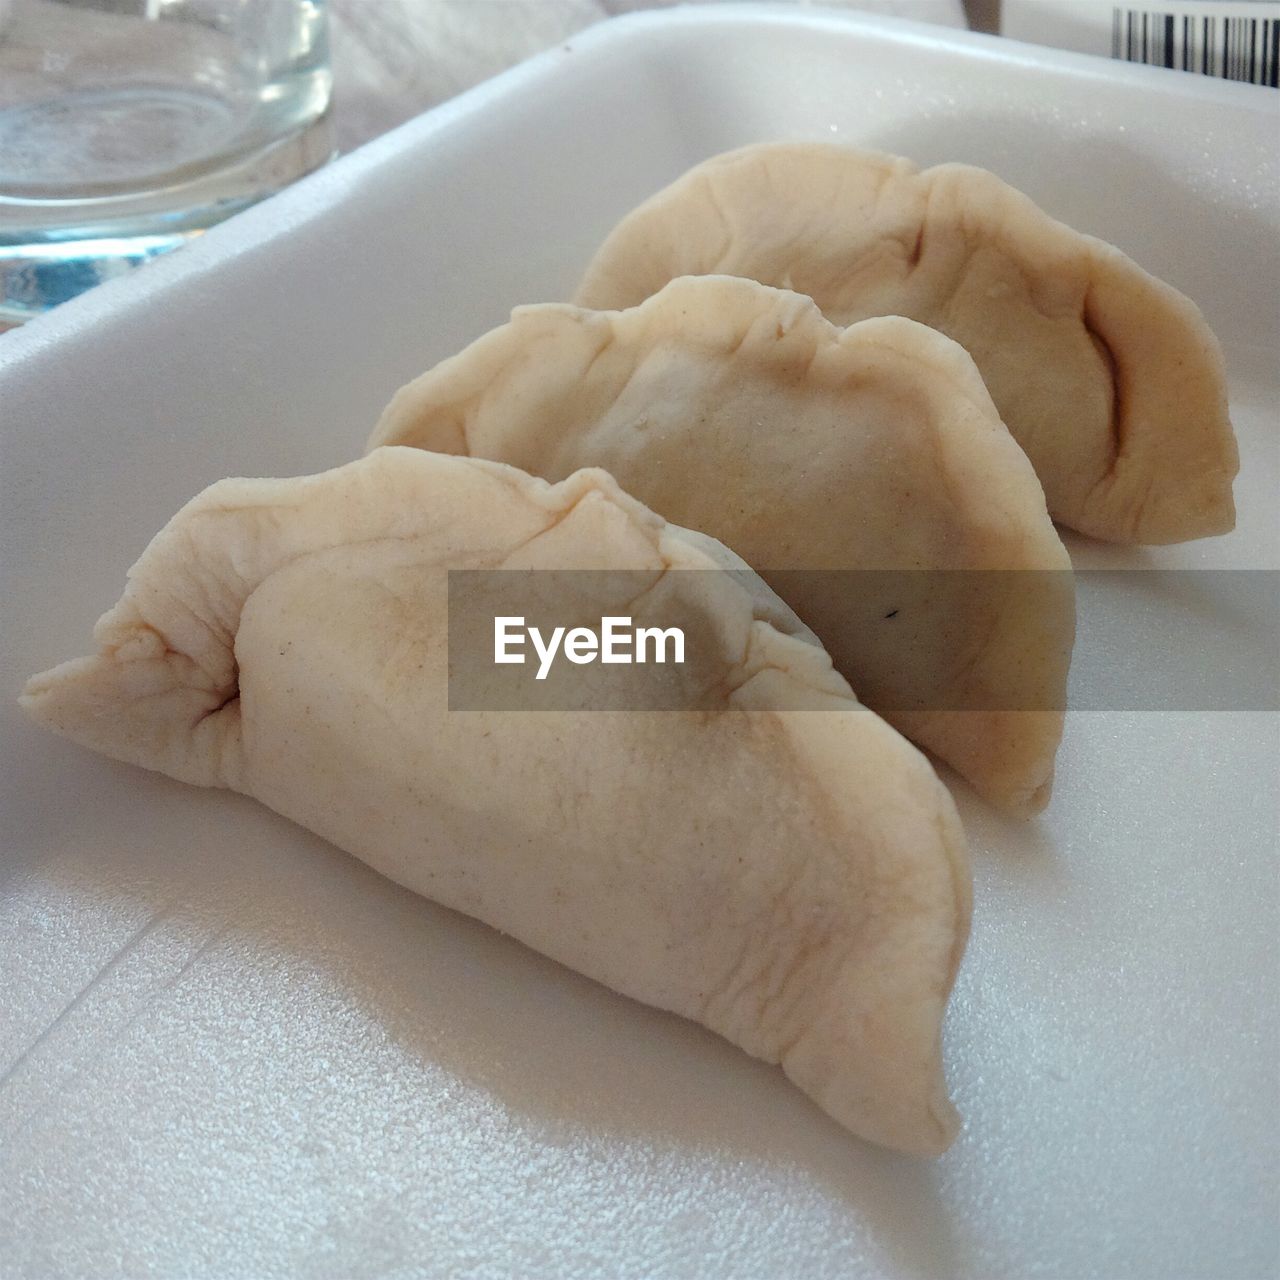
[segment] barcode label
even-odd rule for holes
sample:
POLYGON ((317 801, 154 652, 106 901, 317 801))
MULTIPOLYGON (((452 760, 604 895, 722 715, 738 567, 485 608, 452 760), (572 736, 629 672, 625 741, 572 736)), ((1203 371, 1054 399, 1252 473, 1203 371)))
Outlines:
POLYGON ((1180 14, 1113 7, 1111 50, 1112 58, 1194 72, 1239 81, 1280 88, 1280 19, 1243 16, 1211 16, 1180 14))

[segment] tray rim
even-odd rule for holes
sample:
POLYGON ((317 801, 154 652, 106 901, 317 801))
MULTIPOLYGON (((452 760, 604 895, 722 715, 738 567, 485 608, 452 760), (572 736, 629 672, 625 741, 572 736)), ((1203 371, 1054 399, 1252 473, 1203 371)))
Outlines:
POLYGON ((955 54, 1003 68, 1037 71, 1198 100, 1256 116, 1261 127, 1280 109, 1280 95, 1268 88, 1153 67, 1012 40, 1005 37, 879 14, 827 8, 730 3, 711 6, 637 11, 603 19, 571 37, 430 108, 208 230, 186 246, 148 262, 145 268, 105 282, 0 336, 0 391, 7 372, 63 343, 88 335, 99 322, 142 305, 280 237, 292 234, 348 197, 362 178, 393 157, 510 97, 536 91, 538 84, 558 72, 569 54, 579 60, 607 55, 613 46, 639 40, 677 46, 712 31, 784 29, 847 34, 860 30, 890 43, 955 54))

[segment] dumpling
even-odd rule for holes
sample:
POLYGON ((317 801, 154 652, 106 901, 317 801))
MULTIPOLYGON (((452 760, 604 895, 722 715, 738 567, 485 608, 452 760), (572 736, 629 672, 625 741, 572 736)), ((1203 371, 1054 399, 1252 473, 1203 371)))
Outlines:
POLYGON ((951 163, 921 171, 905 159, 822 144, 765 144, 734 151, 700 164, 624 218, 591 261, 575 301, 591 308, 629 308, 680 275, 734 274, 808 294, 837 325, 887 313, 908 316, 947 333, 971 353, 1008 428, 1033 462, 1055 520, 1090 536, 1115 542, 1166 543, 1228 532, 1234 525, 1232 482, 1239 466, 1228 414, 1223 362, 1217 342, 1194 304, 1107 243, 1070 230, 986 170, 951 163))
POLYGON ((674 281, 634 310, 598 313, 558 303, 518 308, 508 323, 403 388, 387 407, 370 441, 496 459, 556 481, 587 465, 604 467, 632 494, 673 522, 704 531, 741 555, 813 629, 862 701, 960 772, 989 800, 1017 814, 1042 809, 1050 792, 1074 631, 1074 590, 1068 558, 1047 515, 1042 491, 1027 460, 1001 423, 973 363, 957 344, 912 320, 879 317, 839 331, 805 297, 732 277, 691 277, 674 281))
POLYGON ((965 845, 951 799, 922 755, 853 697, 823 651, 766 589, 704 538, 665 524, 599 472, 579 472, 555 487, 501 465, 387 448, 332 472, 295 480, 223 480, 193 500, 157 535, 131 572, 123 597, 97 624, 98 652, 31 679, 21 701, 34 720, 104 753, 196 784, 241 790, 337 844, 401 884, 485 921, 620 992, 698 1021, 783 1071, 841 1124, 876 1142, 915 1153, 940 1153, 957 1128, 940 1068, 939 1027, 967 933, 970 894, 965 845), (565 609, 596 618, 623 605, 639 620, 677 606, 699 625, 700 711, 449 711, 448 570, 603 569, 575 600, 574 573, 549 575, 565 609), (609 583, 648 583, 634 602, 609 596, 609 583))

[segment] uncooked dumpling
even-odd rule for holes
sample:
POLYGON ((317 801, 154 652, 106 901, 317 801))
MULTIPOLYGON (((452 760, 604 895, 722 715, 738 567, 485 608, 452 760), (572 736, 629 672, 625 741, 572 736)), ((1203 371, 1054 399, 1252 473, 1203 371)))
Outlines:
MULTIPOLYGON (((939 1027, 967 932, 970 888, 963 839, 950 798, 921 754, 854 698, 823 652, 770 593, 704 538, 665 524, 599 472, 580 472, 555 487, 501 465, 387 448, 338 470, 299 480, 224 480, 191 501, 155 539, 132 570, 123 598, 97 625, 98 652, 30 680, 22 701, 35 720, 101 752, 193 783, 241 790, 343 847, 395 881, 487 922, 616 990, 698 1021, 783 1070, 836 1119, 863 1137, 910 1152, 939 1153, 957 1127, 940 1072, 939 1027), (622 613, 676 605, 697 624, 702 675, 713 677, 714 702, 701 711, 449 711, 447 569, 604 569, 651 586, 622 613)), ((550 574, 566 605, 596 617, 618 605, 590 574, 592 599, 572 600, 574 574, 550 574)))
POLYGON ((1055 520, 1091 536, 1117 542, 1165 543, 1224 533, 1235 524, 1231 486, 1238 467, 1219 346, 1195 305, 1112 246, 1053 221, 1028 198, 984 170, 952 163, 920 171, 907 160, 829 145, 766 144, 731 152, 699 165, 625 217, 588 267, 575 301, 595 309, 632 307, 677 276, 726 273, 809 294, 837 325, 887 313, 908 316, 942 330, 970 351, 1005 422, 1036 468, 1055 520))
POLYGON ((560 304, 518 308, 510 322, 402 389, 385 411, 371 441, 497 459, 555 481, 586 465, 603 466, 628 491, 674 522, 704 531, 738 552, 813 629, 863 701, 963 774, 985 797, 1014 812, 1037 811, 1048 798, 1063 718, 1066 679, 1074 633, 1074 593, 1069 561, 1045 510, 1043 494, 1028 461, 1003 427, 973 363, 958 345, 927 327, 898 317, 869 320, 842 331, 829 324, 808 298, 728 276, 679 279, 634 310, 600 313, 560 304))

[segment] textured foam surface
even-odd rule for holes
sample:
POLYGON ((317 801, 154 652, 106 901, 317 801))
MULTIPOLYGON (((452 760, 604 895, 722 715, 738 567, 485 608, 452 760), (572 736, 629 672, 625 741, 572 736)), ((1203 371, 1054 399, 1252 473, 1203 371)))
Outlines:
MULTIPOLYGON (((1277 1267, 1277 1122, 1277 714, 1081 712, 1070 717, 1051 809, 1031 826, 1001 820, 956 785, 974 850, 975 930, 947 1027, 947 1064, 967 1125, 952 1152, 932 1165, 885 1154, 850 1139, 780 1077, 695 1027, 621 999, 480 926, 400 891, 329 846, 239 797, 191 790, 94 757, 27 727, 8 700, 0 709, 6 766, 0 818, 0 1274, 18 1276, 252 1275, 501 1277, 1264 1276, 1277 1267)), ((2 687, 78 651, 144 542, 193 491, 226 473, 301 474, 353 456, 392 389, 530 299, 566 297, 594 244, 623 210, 706 154, 764 137, 825 137, 989 165, 1057 214, 1106 237, 1195 297, 1225 339, 1243 458, 1236 534, 1183 548, 1135 552, 1071 541, 1078 565, 1272 567, 1280 564, 1274 241, 1280 190, 1268 92, 894 25, 708 12, 617 23, 418 121, 148 269, 0 340, 2 687)), ((1132 648, 1230 653, 1239 619, 1193 610, 1177 634, 1111 595, 1097 603, 1118 662, 1132 648)))

